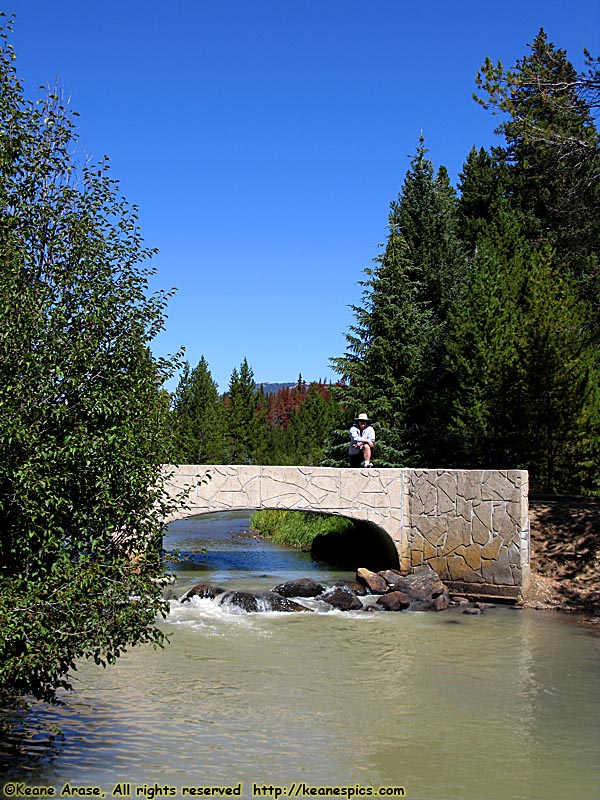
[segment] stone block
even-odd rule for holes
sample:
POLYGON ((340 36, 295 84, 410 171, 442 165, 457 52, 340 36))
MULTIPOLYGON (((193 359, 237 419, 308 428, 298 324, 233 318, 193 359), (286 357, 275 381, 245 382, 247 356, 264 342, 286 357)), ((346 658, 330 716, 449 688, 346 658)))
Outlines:
POLYGON ((503 538, 499 535, 495 535, 491 542, 482 547, 481 554, 483 559, 487 559, 494 560, 498 557, 501 547, 503 543, 503 538))
POLYGON ((473 518, 471 529, 473 542, 477 545, 483 546, 489 542, 491 537, 491 514, 490 517, 490 524, 489 526, 483 523, 479 517, 475 515, 473 518))
POLYGON ((423 553, 424 560, 428 560, 434 558, 439 555, 439 548, 433 545, 428 541, 424 538, 423 553))
POLYGON ((456 500, 455 496, 451 498, 442 489, 438 488, 436 510, 438 514, 450 514, 455 515, 456 511, 456 500))
POLYGON ((471 522, 473 514, 473 500, 467 500, 462 497, 459 494, 456 499, 456 516, 461 518, 467 521, 467 522, 471 522))
POLYGON ((434 485, 430 481, 426 480, 413 490, 414 492, 411 498, 411 512, 424 515, 435 514, 437 495, 434 485))
POLYGON ((522 584, 523 580, 522 571, 519 565, 511 564, 511 568, 513 580, 513 584, 519 586, 522 584))
POLYGON ((441 580, 445 580, 450 579, 450 573, 448 567, 448 561, 446 558, 438 556, 430 559, 426 562, 429 567, 434 570, 441 580))
POLYGON ((504 547, 502 547, 497 559, 492 563, 493 582, 494 584, 505 585, 514 585, 514 580, 508 555, 508 550, 504 547))
POLYGON ((383 491, 378 480, 373 475, 373 480, 371 480, 371 470, 361 470, 355 469, 345 471, 339 490, 339 496, 349 501, 351 505, 359 505, 363 503, 364 499, 364 493, 368 490, 373 492, 375 483, 378 491, 383 491))
POLYGON ((474 572, 481 568, 481 548, 477 545, 471 544, 470 546, 458 548, 456 552, 456 556, 461 556, 467 564, 474 572))
POLYGON ((482 483, 482 500, 497 500, 507 501, 513 503, 518 503, 521 495, 520 486, 516 484, 518 473, 511 470, 510 477, 508 471, 485 471, 482 483))
POLYGON ((415 529, 432 545, 436 547, 442 544, 447 532, 448 526, 448 522, 444 517, 423 516, 418 517, 411 517, 411 526, 415 529))
POLYGON ((363 503, 373 508, 384 510, 385 509, 389 509, 390 505, 390 500, 388 495, 385 492, 381 491, 375 492, 363 493, 362 498, 361 497, 363 503))
POLYGON ((445 544, 445 551, 448 555, 462 545, 467 547, 471 542, 471 525, 465 521, 462 517, 458 517, 449 520, 448 525, 448 531, 445 544))
POLYGON ((484 581, 488 583, 493 583, 493 560, 487 559, 482 558, 481 574, 484 581))
POLYGON ((252 507, 249 503, 247 494, 243 491, 225 491, 221 492, 220 491, 218 501, 214 499, 210 505, 218 503, 223 507, 234 510, 249 509, 252 507))
POLYGON ((457 473, 443 472, 438 478, 436 482, 437 490, 437 513, 441 514, 455 512, 456 508, 457 492, 457 473))
MULTIPOLYGON (((382 493, 388 498, 388 503, 391 508, 402 509, 404 502, 405 489, 404 482, 404 469, 400 475, 396 475, 392 478, 386 472, 382 470, 382 477, 380 481, 382 493)), ((395 474, 400 470, 394 470, 395 474)))
POLYGON ((457 479, 457 492, 460 497, 467 501, 477 500, 481 500, 482 492, 481 478, 482 474, 480 470, 465 470, 459 472, 457 479))
POLYGON ((448 579, 454 581, 461 581, 470 584, 476 584, 484 582, 480 574, 474 570, 459 556, 454 556, 447 559, 449 576, 448 579))
POLYGON ((325 494, 337 495, 339 483, 333 476, 323 476, 317 475, 310 482, 317 492, 319 491, 325 494))

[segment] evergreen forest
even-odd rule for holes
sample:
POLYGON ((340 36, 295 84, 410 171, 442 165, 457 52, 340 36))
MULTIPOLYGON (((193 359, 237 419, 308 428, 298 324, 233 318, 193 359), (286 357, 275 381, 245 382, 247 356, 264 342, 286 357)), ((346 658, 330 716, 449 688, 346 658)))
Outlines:
POLYGON ((596 120, 600 99, 600 60, 584 50, 586 68, 579 73, 541 29, 524 57, 510 68, 487 57, 476 78, 475 102, 498 117, 497 143, 488 150, 474 147, 466 156, 457 187, 451 185, 446 168, 436 167, 421 136, 397 198, 390 203, 386 243, 362 276, 362 302, 353 308, 354 320, 346 334, 346 351, 330 360, 340 379, 333 385, 299 383, 267 395, 256 385, 247 360, 232 372, 227 393, 219 395, 204 358, 193 370, 187 364, 172 400, 172 430, 181 463, 247 463, 346 466, 349 425, 355 415, 366 410, 376 426, 375 466, 529 469, 531 489, 547 493, 597 493, 600 479, 600 286, 599 282, 600 208, 600 142, 596 120))

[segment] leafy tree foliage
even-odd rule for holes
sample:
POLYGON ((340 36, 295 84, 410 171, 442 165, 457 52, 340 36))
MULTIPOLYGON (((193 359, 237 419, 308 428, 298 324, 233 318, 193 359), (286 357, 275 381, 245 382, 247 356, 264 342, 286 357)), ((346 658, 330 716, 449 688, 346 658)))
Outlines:
POLYGON ((155 579, 163 573, 159 553, 163 518, 169 506, 161 487, 161 464, 169 459, 165 403, 159 386, 170 373, 171 363, 153 358, 148 345, 162 326, 167 294, 147 295, 149 270, 141 265, 153 254, 143 246, 135 210, 119 196, 117 183, 109 177, 107 164, 78 164, 74 152, 76 141, 73 118, 51 91, 36 105, 25 100, 9 38, 10 24, 2 29, 0 51, 0 253, 2 260, 0 342, 0 615, 3 623, 0 644, 0 680, 3 696, 29 695, 51 700, 57 688, 69 686, 68 674, 79 657, 90 657, 100 664, 112 663, 126 647, 142 642, 160 643, 163 637, 154 625, 156 614, 164 611, 162 592, 155 579))

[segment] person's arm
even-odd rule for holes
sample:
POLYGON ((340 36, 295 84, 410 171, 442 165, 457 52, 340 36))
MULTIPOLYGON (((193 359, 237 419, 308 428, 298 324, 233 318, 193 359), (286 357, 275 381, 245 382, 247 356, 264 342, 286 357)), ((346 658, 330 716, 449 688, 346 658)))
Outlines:
POLYGON ((350 430, 350 436, 351 444, 355 447, 361 447, 364 442, 362 436, 360 429, 354 426, 350 430))
POLYGON ((375 443, 375 432, 373 427, 370 426, 364 430, 362 434, 363 438, 363 441, 365 441, 372 445, 375 443))

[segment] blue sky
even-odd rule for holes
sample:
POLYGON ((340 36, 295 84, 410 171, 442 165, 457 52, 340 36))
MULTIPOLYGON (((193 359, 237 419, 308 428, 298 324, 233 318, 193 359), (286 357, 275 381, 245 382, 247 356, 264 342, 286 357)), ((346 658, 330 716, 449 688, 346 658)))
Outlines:
POLYGON ((435 166, 446 165, 454 183, 471 146, 490 146, 497 120, 473 101, 474 77, 487 55, 509 66, 524 55, 541 26, 577 67, 583 66, 583 48, 600 53, 600 2, 594 0, 508 0, 502 3, 378 0, 174 0, 167 4, 149 0, 4 0, 0 7, 17 15, 14 37, 18 69, 29 97, 39 97, 38 86, 58 81, 78 113, 80 143, 92 157, 109 156, 125 197, 138 205, 146 245, 159 248, 155 288, 178 288, 169 306, 166 332, 155 343, 160 355, 185 347, 192 366, 204 355, 221 391, 226 390, 232 370, 246 357, 258 382, 335 379, 328 360, 345 352, 345 333, 354 320, 350 306, 360 301, 359 281, 385 239, 389 203, 397 196, 422 131, 435 166))

